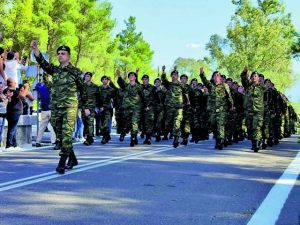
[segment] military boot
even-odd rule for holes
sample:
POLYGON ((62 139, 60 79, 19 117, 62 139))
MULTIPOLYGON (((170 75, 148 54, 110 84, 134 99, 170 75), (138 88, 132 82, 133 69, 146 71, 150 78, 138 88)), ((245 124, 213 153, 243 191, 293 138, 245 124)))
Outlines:
POLYGON ((270 148, 271 146, 272 148, 273 142, 272 138, 268 138, 267 143, 267 144, 270 148))
POLYGON ((74 151, 72 151, 69 156, 69 159, 67 163, 67 166, 65 166, 65 169, 71 169, 75 166, 78 165, 78 162, 75 154, 74 151))
POLYGON ((254 152, 258 152, 259 150, 259 144, 257 140, 253 140, 252 143, 252 148, 254 152))
POLYGON ((90 135, 88 135, 85 142, 83 143, 86 145, 92 145, 94 141, 93 137, 90 135))
POLYGON ((58 139, 55 143, 55 145, 53 149, 54 150, 60 150, 61 148, 61 143, 58 139))
POLYGON ((123 133, 121 133, 119 139, 120 142, 123 142, 124 140, 125 134, 123 133))
POLYGON ((173 145, 174 148, 177 148, 179 145, 179 137, 178 136, 174 136, 173 145))
POLYGON ((156 136, 156 140, 154 141, 159 142, 161 141, 161 137, 158 133, 156 136))
POLYGON ((182 140, 181 144, 187 146, 188 142, 188 139, 187 138, 183 138, 183 142, 182 140))
POLYGON ((221 150, 223 149, 224 143, 224 139, 220 138, 218 142, 218 149, 221 150))
POLYGON ((145 138, 144 144, 151 145, 151 135, 150 134, 146 134, 146 140, 145 138))
POLYGON ((101 142, 102 144, 106 144, 107 142, 107 138, 106 140, 105 134, 102 138, 101 142))
POLYGON ((133 146, 138 144, 137 137, 136 135, 131 135, 131 137, 130 146, 133 147, 133 146))
POLYGON ((262 149, 266 149, 268 145, 267 144, 265 139, 263 139, 262 142, 262 149))
POLYGON ((56 168, 56 172, 58 172, 60 174, 64 174, 65 172, 65 164, 68 157, 68 156, 64 154, 62 155, 61 155, 58 165, 56 168))

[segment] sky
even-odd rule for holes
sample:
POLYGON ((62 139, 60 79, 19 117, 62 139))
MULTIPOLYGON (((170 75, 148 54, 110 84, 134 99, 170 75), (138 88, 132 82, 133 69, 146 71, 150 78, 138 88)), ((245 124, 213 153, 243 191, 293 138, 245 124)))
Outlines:
MULTIPOLYGON (((213 34, 217 34, 226 38, 226 29, 236 8, 230 0, 151 0, 108 0, 113 5, 112 18, 116 19, 117 24, 113 32, 115 34, 126 28, 123 20, 127 20, 130 16, 136 17, 136 26, 137 32, 142 32, 144 40, 150 44, 152 50, 154 50, 153 61, 153 68, 164 65, 169 69, 178 57, 201 59, 205 56, 209 56, 209 52, 204 48, 213 34)), ((300 32, 300 7, 299 0, 282 0, 287 12, 291 13, 293 23, 297 31, 300 32)), ((296 94, 300 87, 300 80, 291 88, 286 95, 293 100, 300 102, 300 95, 296 94)), ((294 62, 293 69, 296 73, 300 74, 300 60, 294 62)))

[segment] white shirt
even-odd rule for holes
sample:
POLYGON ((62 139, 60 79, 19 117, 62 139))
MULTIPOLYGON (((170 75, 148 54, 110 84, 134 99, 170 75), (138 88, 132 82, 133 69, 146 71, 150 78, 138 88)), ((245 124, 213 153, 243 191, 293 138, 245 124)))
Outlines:
POLYGON ((6 60, 4 61, 5 67, 5 72, 7 76, 7 78, 12 78, 16 83, 18 87, 19 84, 18 73, 18 69, 27 70, 28 66, 25 66, 17 62, 19 61, 15 60, 6 60))

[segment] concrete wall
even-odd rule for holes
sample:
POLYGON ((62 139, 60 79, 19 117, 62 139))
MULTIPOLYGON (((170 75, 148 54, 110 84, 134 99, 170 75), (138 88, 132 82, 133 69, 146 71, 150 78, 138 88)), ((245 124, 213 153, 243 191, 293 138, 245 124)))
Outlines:
MULTIPOLYGON (((17 134, 16 139, 17 137, 17 143, 19 147, 21 147, 25 145, 32 144, 32 125, 36 125, 37 123, 37 116, 35 115, 21 115, 20 119, 19 120, 17 130, 17 134)), ((7 121, 5 121, 5 124, 2 136, 1 148, 6 146, 7 128, 7 121)))

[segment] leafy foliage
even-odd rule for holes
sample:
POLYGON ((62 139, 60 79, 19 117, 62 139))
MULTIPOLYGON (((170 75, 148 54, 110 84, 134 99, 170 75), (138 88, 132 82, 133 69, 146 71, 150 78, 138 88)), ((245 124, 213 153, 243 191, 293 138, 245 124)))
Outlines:
POLYGON ((207 45, 207 48, 210 52, 212 59, 216 61, 220 69, 225 71, 228 75, 239 81, 239 75, 242 70, 244 65, 248 65, 251 70, 256 70, 263 74, 274 82, 279 90, 283 91, 290 87, 293 82, 293 78, 291 70, 292 50, 292 46, 296 36, 296 32, 292 24, 290 14, 285 14, 283 5, 277 0, 258 0, 258 7, 253 6, 250 0, 235 0, 231 1, 237 6, 236 13, 232 16, 231 21, 227 28, 227 38, 224 39, 217 35, 212 35, 210 41, 207 45))

